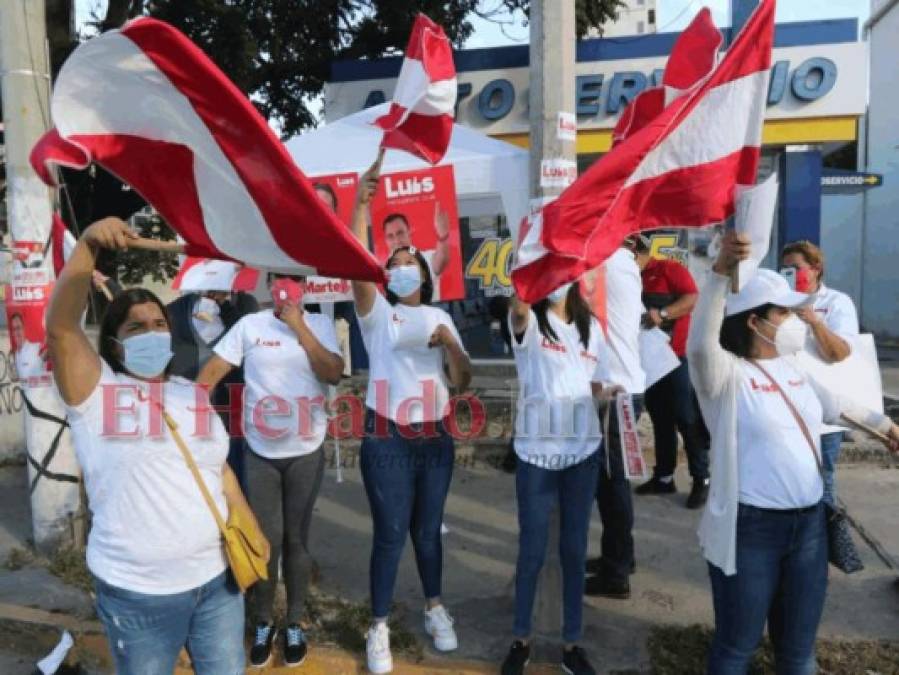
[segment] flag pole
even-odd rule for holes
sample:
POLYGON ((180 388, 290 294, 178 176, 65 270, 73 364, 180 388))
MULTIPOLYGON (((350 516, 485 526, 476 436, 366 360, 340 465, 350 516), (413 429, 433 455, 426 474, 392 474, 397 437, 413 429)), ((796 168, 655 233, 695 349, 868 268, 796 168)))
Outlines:
POLYGON ((873 428, 849 415, 845 414, 841 414, 841 418, 851 426, 859 430, 884 443, 890 444, 890 438, 878 430, 873 428))
POLYGON ((177 241, 166 241, 155 239, 138 237, 140 238, 128 239, 128 249, 142 250, 183 254, 185 251, 185 244, 177 241))

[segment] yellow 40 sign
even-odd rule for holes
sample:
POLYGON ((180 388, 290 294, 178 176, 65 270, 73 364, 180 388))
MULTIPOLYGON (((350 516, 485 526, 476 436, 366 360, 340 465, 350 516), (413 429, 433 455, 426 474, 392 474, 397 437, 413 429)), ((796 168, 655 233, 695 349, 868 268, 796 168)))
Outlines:
POLYGON ((512 261, 513 243, 511 238, 504 239, 494 238, 485 239, 470 260, 465 271, 466 278, 477 280, 480 288, 488 294, 492 290, 494 295, 502 293, 511 286, 510 267, 512 261))

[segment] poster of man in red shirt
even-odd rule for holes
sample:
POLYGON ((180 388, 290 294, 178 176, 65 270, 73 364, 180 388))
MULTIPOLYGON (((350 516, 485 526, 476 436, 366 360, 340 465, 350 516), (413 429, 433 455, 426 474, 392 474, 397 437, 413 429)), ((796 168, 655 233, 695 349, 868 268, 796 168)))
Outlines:
MULTIPOLYGON (((340 220, 349 226, 352 217, 356 194, 358 178, 354 172, 313 177, 311 181, 318 197, 335 212, 340 220)), ((348 301, 352 300, 351 284, 348 280, 319 276, 311 276, 306 278, 306 286, 303 298, 304 303, 311 304, 348 301)))
POLYGON ((439 166, 433 168, 382 175, 371 206, 372 236, 375 256, 383 263, 397 247, 413 246, 420 250, 429 264, 434 282, 434 301, 456 300, 464 298, 461 246, 453 169, 449 166, 439 166))
POLYGON ((15 366, 14 378, 29 387, 48 386, 52 383, 47 356, 44 316, 52 289, 53 283, 49 270, 45 268, 21 268, 17 262, 10 283, 4 288, 7 325, 9 329, 10 349, 15 366))

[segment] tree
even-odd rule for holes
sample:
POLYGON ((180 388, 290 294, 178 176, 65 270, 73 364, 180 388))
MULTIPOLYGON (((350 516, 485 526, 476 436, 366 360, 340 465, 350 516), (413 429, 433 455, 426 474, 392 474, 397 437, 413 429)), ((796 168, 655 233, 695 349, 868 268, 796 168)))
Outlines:
MULTIPOLYGON (((242 91, 249 95, 265 117, 276 124, 285 137, 317 124, 311 103, 319 97, 328 78, 332 62, 339 59, 374 58, 398 53, 405 48, 414 17, 421 11, 443 26, 450 40, 460 49, 473 30, 472 17, 478 16, 497 21, 517 16, 525 21, 531 0, 109 0, 106 13, 94 22, 100 31, 113 27, 142 12, 161 19, 179 28, 205 51, 242 91)), ((601 31, 603 23, 615 18, 623 0, 576 0, 578 37, 583 37, 592 28, 601 31)))

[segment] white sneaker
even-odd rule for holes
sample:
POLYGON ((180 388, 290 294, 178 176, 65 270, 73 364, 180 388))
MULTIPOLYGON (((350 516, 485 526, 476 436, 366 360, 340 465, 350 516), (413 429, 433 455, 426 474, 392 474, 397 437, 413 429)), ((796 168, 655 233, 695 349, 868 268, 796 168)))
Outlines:
POLYGON ((389 631, 386 622, 377 622, 368 632, 366 638, 367 664, 369 672, 375 674, 391 673, 393 669, 392 655, 390 649, 389 631))
POLYGON ((445 652, 457 649, 458 645, 457 637, 453 627, 454 621, 447 611, 441 604, 431 610, 425 610, 425 630, 434 640, 434 647, 439 651, 445 652))

